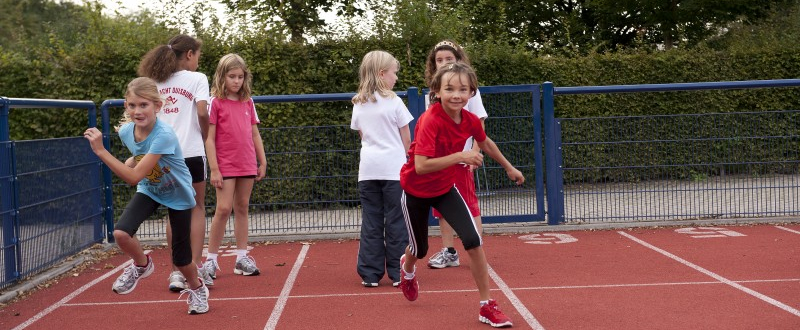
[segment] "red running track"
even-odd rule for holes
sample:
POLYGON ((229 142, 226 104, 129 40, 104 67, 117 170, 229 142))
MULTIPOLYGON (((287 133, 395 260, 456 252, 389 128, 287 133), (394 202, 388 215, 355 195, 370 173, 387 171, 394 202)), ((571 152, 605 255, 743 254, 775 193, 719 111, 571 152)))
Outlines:
MULTIPOLYGON (((515 324, 517 329, 800 329, 800 225, 791 224, 560 232, 490 236, 485 237, 485 248, 491 268, 492 295, 515 324)), ((469 261, 462 249, 462 267, 432 270, 419 263, 420 299, 409 303, 386 277, 377 288, 363 288, 355 271, 357 240, 261 245, 250 251, 264 274, 251 277, 232 275, 234 256, 221 256, 217 281, 211 289, 210 312, 203 315, 187 315, 185 299, 167 290, 168 252, 162 249, 151 252, 157 267, 152 276, 142 280, 132 294, 116 295, 109 287, 127 261, 124 256, 113 257, 0 310, 0 329, 85 329, 91 327, 125 329, 157 327, 167 329, 490 329, 478 321, 478 294, 469 271, 469 261)), ((440 246, 439 237, 431 239, 432 250, 440 246)))

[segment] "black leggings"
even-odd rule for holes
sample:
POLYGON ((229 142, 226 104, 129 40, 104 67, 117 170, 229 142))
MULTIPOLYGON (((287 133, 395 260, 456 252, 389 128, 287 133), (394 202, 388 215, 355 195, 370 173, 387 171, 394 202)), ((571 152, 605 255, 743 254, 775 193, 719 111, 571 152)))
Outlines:
MULTIPOLYGON (((191 219, 192 209, 182 210, 176 210, 168 208, 169 219, 172 230, 172 259, 174 265, 180 267, 188 265, 192 262, 192 254, 190 241, 191 219)), ((132 237, 134 236, 143 222, 156 211, 160 204, 148 196, 144 194, 137 192, 129 202, 125 208, 117 223, 115 224, 114 229, 123 231, 127 233, 132 237)))
POLYGON ((482 239, 475 224, 472 216, 466 203, 455 186, 445 194, 430 198, 422 198, 411 195, 404 191, 402 197, 402 207, 409 235, 409 243, 412 253, 419 259, 425 258, 428 250, 428 218, 431 207, 436 208, 459 236, 465 249, 469 250, 482 245, 482 239))

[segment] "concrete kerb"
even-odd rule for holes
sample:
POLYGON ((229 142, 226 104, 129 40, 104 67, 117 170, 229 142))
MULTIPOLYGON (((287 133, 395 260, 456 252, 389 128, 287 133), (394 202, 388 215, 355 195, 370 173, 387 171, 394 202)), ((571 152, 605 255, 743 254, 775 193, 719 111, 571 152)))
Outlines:
MULTIPOLYGON (((706 226, 768 224, 785 224, 800 223, 800 217, 777 217, 773 218, 743 218, 721 219, 708 219, 612 223, 598 223, 566 224, 551 226, 541 222, 529 223, 486 224, 483 226, 485 234, 515 234, 545 232, 561 232, 595 230, 608 230, 640 228, 706 226)), ((21 294, 43 283, 66 273, 91 258, 91 255, 84 255, 63 263, 35 276, 21 284, 11 287, 0 295, 0 303, 5 304, 21 294)), ((250 235, 250 242, 325 240, 352 239, 358 239, 360 232, 354 231, 335 233, 280 234, 272 235, 250 235)), ((430 236, 440 236, 439 226, 432 226, 429 233, 430 236)), ((142 243, 149 244, 158 244, 164 241, 154 239, 147 241, 143 240, 142 243)), ((103 250, 107 251, 117 245, 111 244, 103 244, 103 250)))

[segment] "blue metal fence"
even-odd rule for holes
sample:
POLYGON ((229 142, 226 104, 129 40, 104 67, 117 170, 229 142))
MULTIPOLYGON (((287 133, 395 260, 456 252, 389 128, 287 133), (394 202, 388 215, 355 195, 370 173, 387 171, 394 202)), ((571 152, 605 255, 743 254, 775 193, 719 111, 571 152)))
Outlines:
MULTIPOLYGON (((349 128, 349 124, 341 124, 341 116, 331 115, 329 119, 321 119, 318 126, 260 128, 268 164, 267 177, 255 185, 251 198, 249 229, 253 235, 277 235, 355 232, 360 228, 361 213, 357 185, 360 141, 357 133, 349 128)), ((524 172, 528 180, 524 186, 518 187, 509 181, 503 169, 491 160, 475 174, 484 223, 544 221, 544 205, 540 111, 540 89, 538 85, 480 87, 490 117, 486 123, 487 131, 511 162, 524 172)), ((255 96, 253 101, 267 113, 281 106, 306 107, 305 111, 311 113, 324 108, 325 113, 342 114, 349 119, 352 93, 273 96, 255 96)), ((137 235, 143 239, 162 239, 166 232, 163 212, 144 223, 137 235)), ((424 110, 424 101, 417 88, 396 94, 404 100, 415 119, 410 125, 412 133, 418 118, 424 110)), ((134 190, 115 178, 113 188, 115 196, 129 196, 134 190)), ((213 214, 214 190, 207 184, 207 226, 213 214)), ((111 132, 111 149, 120 160, 128 155, 111 132)), ((105 115, 109 108, 122 106, 121 99, 104 102, 101 107, 105 115)), ((234 221, 229 221, 226 236, 232 235, 234 221)), ((107 218, 108 228, 112 228, 116 215, 107 218)), ((123 205, 114 205, 115 213, 119 213, 123 205)), ((116 198, 117 203, 128 198, 116 198)))
POLYGON ((0 145, 2 157, 0 164, 0 192, 2 224, 2 241, 0 257, 0 288, 31 275, 64 259, 105 238, 103 231, 103 216, 102 181, 100 175, 100 164, 83 137, 72 137, 42 140, 10 141, 8 119, 10 109, 33 108, 71 108, 88 110, 88 127, 96 126, 96 106, 89 101, 14 99, 0 98, 0 145))
MULTIPOLYGON (((612 93, 634 93, 673 92, 673 96, 680 97, 679 92, 768 88, 800 86, 800 79, 778 80, 640 85, 573 87, 555 87, 548 83, 544 83, 544 102, 547 168, 548 186, 549 223, 577 223, 659 221, 671 220, 792 216, 800 214, 797 197, 800 190, 800 159, 798 151, 800 140, 800 112, 795 109, 722 109, 730 112, 637 116, 619 116, 576 118, 555 118, 554 96, 601 94, 608 99, 612 93)), ((699 102, 700 95, 692 94, 693 101, 699 102)))

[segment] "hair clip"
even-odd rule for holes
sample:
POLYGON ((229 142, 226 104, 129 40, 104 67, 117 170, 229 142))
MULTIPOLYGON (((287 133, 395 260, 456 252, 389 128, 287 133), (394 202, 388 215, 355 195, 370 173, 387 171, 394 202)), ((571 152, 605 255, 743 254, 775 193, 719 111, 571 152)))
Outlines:
POLYGON ((438 43, 434 48, 435 49, 436 49, 442 46, 448 46, 454 49, 458 50, 458 47, 453 43, 449 41, 445 40, 438 43))
POLYGON ((173 49, 171 44, 167 44, 168 47, 171 51, 173 49))

